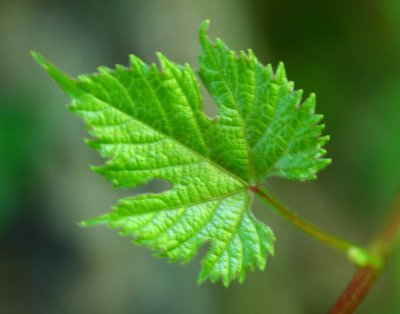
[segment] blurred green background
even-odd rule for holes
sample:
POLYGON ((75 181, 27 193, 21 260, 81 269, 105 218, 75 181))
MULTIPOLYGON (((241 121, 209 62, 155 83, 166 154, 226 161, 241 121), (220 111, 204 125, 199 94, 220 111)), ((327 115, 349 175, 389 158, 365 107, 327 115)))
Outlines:
MULTIPOLYGON (((273 228, 277 237, 275 257, 271 257, 264 272, 250 273, 242 286, 234 282, 227 290, 219 284, 196 285, 199 257, 186 266, 169 264, 153 257, 148 249, 134 246, 107 228, 82 229, 77 226, 78 221, 106 212, 125 192, 113 190, 103 178, 87 169, 89 164, 100 164, 100 158, 82 142, 85 133, 81 121, 65 110, 66 97, 29 56, 28 50, 37 50, 70 74, 91 73, 99 65, 128 64, 128 54, 134 53, 148 62, 155 61, 154 51, 161 51, 178 63, 189 62, 196 67, 198 53, 197 32, 200 21, 211 18, 210 36, 219 36, 234 50, 251 47, 263 63, 285 62, 289 78, 307 93, 316 92, 318 99, 317 111, 325 115, 326 133, 332 135, 327 150, 334 163, 323 171, 316 182, 300 183, 271 179, 268 188, 294 209, 330 231, 365 245, 384 219, 400 185, 400 2, 396 0, 368 1, 267 0, 172 1, 150 0, 113 1, 77 0, 1 0, 0 7, 0 313, 186 313, 245 313, 302 314, 325 313, 343 290, 355 270, 343 256, 305 236, 260 203, 256 204, 255 215, 273 228)), ((391 261, 359 313, 400 313, 400 253, 391 261)), ((206 112, 214 112, 212 103, 206 102, 206 112)), ((142 189, 160 189, 156 182, 142 189)))

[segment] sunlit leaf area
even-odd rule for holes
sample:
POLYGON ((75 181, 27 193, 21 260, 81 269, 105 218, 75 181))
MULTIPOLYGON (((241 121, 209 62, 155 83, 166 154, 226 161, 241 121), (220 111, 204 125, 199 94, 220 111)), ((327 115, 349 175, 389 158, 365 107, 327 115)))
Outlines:
MULTIPOLYGON (((252 49, 260 63, 276 65, 284 61, 289 80, 304 91, 303 97, 316 93, 317 113, 324 115, 325 133, 331 136, 325 147, 333 163, 318 174, 318 181, 298 182, 276 177, 267 180, 266 188, 299 213, 329 231, 365 245, 379 229, 400 189, 400 3, 394 0, 372 1, 243 1, 160 1, 74 1, 5 0, 0 2, 0 196, 0 313, 168 313, 174 314, 211 313, 261 313, 314 314, 325 313, 334 303, 356 270, 344 256, 305 236, 258 200, 254 199, 252 214, 274 231, 269 240, 274 246, 274 254, 267 257, 265 271, 246 272, 246 280, 242 280, 242 270, 232 277, 216 276, 224 282, 196 284, 202 260, 213 247, 209 237, 184 266, 153 257, 154 252, 143 246, 131 246, 129 236, 123 239, 113 230, 101 227, 83 228, 77 223, 106 213, 120 199, 169 191, 174 185, 158 176, 134 188, 114 189, 98 174, 89 170, 87 165, 101 165, 104 160, 81 139, 89 137, 81 121, 67 111, 68 98, 38 66, 29 54, 31 50, 38 51, 71 75, 99 72, 98 65, 114 68, 116 64, 129 66, 128 55, 133 54, 146 64, 161 63, 155 52, 160 51, 177 65, 188 63, 194 68, 194 80, 205 83, 199 88, 205 112, 212 120, 217 114, 217 108, 207 90, 207 79, 197 72, 201 50, 198 41, 198 28, 203 20, 212 20, 208 33, 212 40, 219 36, 234 51, 252 49)), ((400 255, 396 251, 358 313, 394 314, 400 311, 400 255)), ((181 135, 188 141, 193 128, 181 135)), ((250 261, 249 269, 261 266, 250 261)))

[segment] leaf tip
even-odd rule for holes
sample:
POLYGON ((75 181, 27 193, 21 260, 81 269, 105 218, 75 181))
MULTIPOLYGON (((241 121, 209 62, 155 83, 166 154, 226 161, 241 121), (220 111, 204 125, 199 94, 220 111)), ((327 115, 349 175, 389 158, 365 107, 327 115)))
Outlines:
POLYGON ((200 31, 205 32, 208 30, 210 24, 210 20, 209 19, 205 19, 205 20, 201 22, 200 27, 200 31))
POLYGON ((196 281, 197 286, 199 286, 205 282, 207 278, 206 274, 205 276, 203 272, 200 272, 196 281))
POLYGON ((324 146, 324 145, 330 141, 330 135, 327 135, 320 137, 319 142, 320 147, 324 146))
POLYGON ((210 24, 210 20, 208 18, 201 23, 199 31, 199 35, 200 41, 202 41, 207 38, 207 32, 210 24))
POLYGON ((42 55, 35 51, 31 50, 30 53, 34 60, 47 71, 49 70, 49 63, 42 55))
POLYGON ((53 75, 57 73, 55 72, 59 72, 55 67, 55 66, 51 64, 48 60, 44 58, 44 56, 35 51, 30 51, 30 53, 34 60, 47 72, 54 78, 56 77, 53 75))
POLYGON ((88 227, 101 224, 105 224, 109 222, 110 220, 110 215, 108 214, 106 214, 104 215, 90 219, 79 222, 78 225, 81 227, 88 227))
POLYGON ((165 70, 171 63, 171 62, 164 54, 160 52, 156 52, 156 55, 159 61, 159 63, 161 67, 162 70, 165 70))
POLYGON ((75 85, 76 83, 74 79, 68 75, 64 73, 51 63, 47 60, 40 54, 34 51, 30 51, 31 55, 36 62, 48 73, 48 75, 54 79, 64 91, 65 93, 73 98, 79 92, 75 85))
POLYGON ((332 159, 330 158, 326 158, 325 160, 324 158, 325 164, 324 166, 327 166, 331 164, 332 163, 332 159))
POLYGON ((276 79, 280 80, 281 81, 287 80, 286 70, 283 62, 281 61, 280 60, 276 69, 275 74, 276 79))
POLYGON ((86 221, 82 221, 77 224, 79 227, 87 227, 91 225, 86 221))

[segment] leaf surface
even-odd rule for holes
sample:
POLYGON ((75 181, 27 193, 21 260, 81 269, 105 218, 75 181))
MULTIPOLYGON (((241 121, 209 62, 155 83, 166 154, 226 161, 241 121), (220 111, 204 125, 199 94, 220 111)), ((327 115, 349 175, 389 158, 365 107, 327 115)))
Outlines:
POLYGON ((100 66, 98 73, 71 78, 64 74, 38 54, 32 54, 72 99, 69 109, 85 121, 88 131, 95 138, 87 142, 108 160, 104 165, 92 168, 103 175, 117 187, 137 187, 155 179, 164 179, 173 185, 163 193, 143 194, 121 199, 110 213, 84 222, 84 225, 104 223, 133 237, 136 243, 143 244, 156 251, 157 255, 179 262, 185 263, 191 260, 201 246, 208 243, 209 247, 202 260, 199 282, 209 279, 213 282, 221 279, 226 286, 234 279, 242 282, 248 269, 265 269, 267 254, 273 254, 274 235, 270 228, 257 220, 250 211, 253 198, 252 187, 263 182, 268 176, 278 176, 290 179, 306 180, 315 178, 316 172, 328 164, 330 160, 321 158, 326 152, 321 148, 328 138, 320 136, 324 125, 317 125, 323 116, 314 114, 315 96, 311 95, 301 104, 302 91, 294 91, 292 83, 287 80, 283 63, 273 72, 271 65, 263 66, 250 50, 239 54, 232 52, 218 38, 214 44, 207 36, 208 21, 204 21, 200 29, 201 54, 199 60, 199 76, 218 107, 218 117, 212 120, 203 113, 200 89, 195 73, 189 65, 179 66, 159 53, 160 68, 153 64, 149 65, 132 55, 129 67, 117 65, 114 70, 100 66))

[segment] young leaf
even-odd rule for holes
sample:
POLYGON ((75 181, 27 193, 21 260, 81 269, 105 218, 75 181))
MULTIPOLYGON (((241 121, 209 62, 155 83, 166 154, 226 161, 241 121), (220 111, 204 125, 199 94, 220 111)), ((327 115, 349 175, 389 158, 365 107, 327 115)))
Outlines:
POLYGON ((257 220, 251 213, 253 195, 252 188, 269 176, 277 176, 301 180, 314 179, 317 171, 328 164, 330 160, 321 158, 325 153, 322 147, 329 137, 320 137, 323 126, 318 124, 322 117, 314 114, 315 96, 311 95, 301 104, 301 91, 294 91, 292 83, 287 80, 283 63, 274 72, 269 64, 266 68, 256 58, 251 50, 237 54, 229 50, 218 38, 213 44, 207 36, 208 21, 204 21, 200 29, 201 54, 199 76, 218 107, 218 117, 212 120, 204 114, 199 86, 192 68, 175 64, 159 53, 161 70, 154 64, 149 65, 132 55, 129 68, 117 65, 114 71, 101 66, 96 74, 80 76, 75 80, 62 73, 37 53, 32 54, 72 99, 69 109, 85 120, 89 133, 95 137, 89 144, 108 159, 104 165, 92 168, 103 175, 117 187, 136 187, 157 178, 169 181, 173 186, 168 191, 156 194, 145 194, 121 199, 111 212, 100 217, 85 221, 84 226, 101 223, 123 230, 123 234, 132 235, 136 243, 143 244, 156 251, 157 255, 176 261, 186 263, 196 254, 200 246, 209 243, 209 248, 202 261, 199 282, 209 279, 213 282, 221 279, 226 287, 234 278, 242 282, 248 269, 264 269, 267 255, 273 253, 274 235, 270 228, 257 220))

